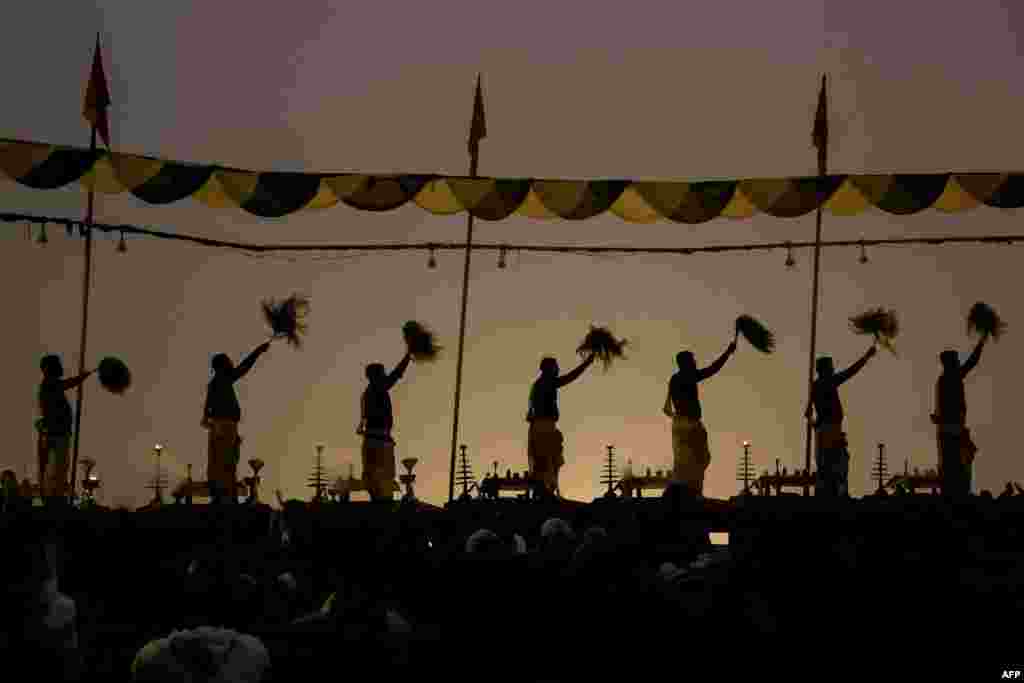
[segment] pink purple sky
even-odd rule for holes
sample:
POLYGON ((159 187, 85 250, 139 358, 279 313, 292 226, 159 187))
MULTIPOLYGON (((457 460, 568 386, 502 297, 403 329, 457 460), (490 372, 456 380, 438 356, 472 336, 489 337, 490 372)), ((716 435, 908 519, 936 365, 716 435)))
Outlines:
MULTIPOLYGON (((816 164, 810 131, 820 73, 831 74, 831 169, 840 173, 1021 170, 1024 97, 1020 93, 1022 11, 1012 3, 988 1, 914 9, 890 2, 666 3, 341 3, 72 3, 47 1, 22 5, 4 22, 0 52, 6 96, 0 115, 0 136, 85 145, 89 134, 79 111, 96 31, 101 32, 112 99, 112 133, 118 151, 269 170, 466 173, 465 144, 476 72, 483 73, 489 135, 482 144, 480 171, 483 175, 594 178, 688 179, 810 174, 816 164)), ((206 434, 199 426, 210 355, 223 350, 237 358, 264 340, 259 299, 302 291, 312 297, 311 328, 305 350, 275 346, 241 384, 243 456, 266 460, 264 492, 305 498, 315 442, 327 443, 326 464, 336 474, 359 462, 358 405, 366 362, 397 363, 404 351, 399 326, 409 318, 434 326, 451 353, 434 366, 413 366, 394 392, 398 457, 419 456, 417 493, 433 503, 446 499, 462 267, 462 254, 441 251, 435 271, 422 253, 372 254, 349 258, 260 258, 139 237, 120 255, 113 237, 96 243, 88 355, 120 355, 135 371, 129 397, 110 397, 93 382, 87 389, 81 454, 98 459, 105 503, 142 504, 153 468, 152 445, 160 441, 171 480, 205 468, 206 434)), ((541 356, 552 354, 569 370, 589 322, 605 324, 632 341, 629 357, 604 374, 597 367, 561 393, 561 425, 567 441, 563 493, 586 501, 600 493, 599 470, 607 443, 640 468, 670 465, 670 424, 660 411, 676 351, 689 347, 706 365, 730 342, 734 317, 745 312, 764 320, 778 336, 777 354, 765 357, 746 346, 701 392, 713 452, 705 494, 732 496, 742 440, 750 439, 756 469, 802 466, 812 253, 801 251, 796 271, 786 271, 782 252, 681 256, 512 255, 504 271, 491 253, 473 259, 460 432, 478 474, 498 460, 502 469, 526 469, 526 398, 541 356)), ((878 304, 897 309, 903 326, 898 359, 882 353, 844 389, 854 494, 867 492, 878 441, 886 442, 891 469, 934 466, 936 454, 929 414, 942 348, 970 349, 963 319, 973 302, 986 300, 1011 324, 1007 339, 990 347, 968 383, 969 422, 979 446, 975 486, 997 489, 1009 478, 1023 478, 1013 422, 1023 367, 1016 351, 1024 310, 1018 294, 1020 248, 1003 246, 873 248, 862 266, 856 249, 823 249, 818 349, 845 367, 869 345, 848 331, 847 316, 878 304)), ((77 368, 83 244, 51 228, 48 246, 26 240, 24 226, 6 226, 0 258, 0 284, 8 293, 7 360, 0 423, 7 445, 2 465, 32 472, 39 356, 55 351, 77 368)), ((340 207, 316 214, 261 221, 239 210, 212 211, 189 200, 157 209, 124 195, 100 199, 96 218, 253 242, 461 241, 465 217, 435 217, 411 206, 383 215, 340 207)), ((477 224, 476 239, 489 242, 671 246, 814 239, 814 217, 632 226, 611 215, 579 223, 517 220, 477 224)), ((824 239, 1018 232, 1016 213, 982 209, 964 214, 825 216, 824 239)), ((81 190, 37 192, 5 182, 0 209, 81 218, 86 198, 81 190)))

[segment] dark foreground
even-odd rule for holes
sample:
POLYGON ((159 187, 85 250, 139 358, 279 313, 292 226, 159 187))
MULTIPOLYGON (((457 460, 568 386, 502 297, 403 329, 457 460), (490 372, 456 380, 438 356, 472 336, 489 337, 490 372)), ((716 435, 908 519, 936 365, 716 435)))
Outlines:
POLYGON ((581 504, 471 501, 445 510, 353 503, 314 507, 293 501, 280 515, 263 506, 171 506, 147 512, 93 510, 62 513, 37 509, 0 517, 8 598, 3 608, 10 667, 20 652, 41 668, 40 654, 24 648, 16 633, 25 616, 13 589, 29 537, 57 533, 59 590, 76 602, 80 680, 127 681, 140 647, 175 630, 214 624, 259 637, 269 653, 272 669, 262 680, 289 681, 352 677, 388 680, 413 673, 424 678, 533 681, 604 680, 619 677, 714 675, 733 681, 748 672, 818 680, 862 671, 874 680, 938 670, 955 680, 995 680, 1024 660, 1018 627, 1024 602, 1024 496, 949 503, 933 496, 865 499, 830 505, 813 498, 748 498, 736 504, 621 500, 581 504), (706 537, 709 529, 729 529, 729 548, 711 548, 706 537), (542 536, 543 522, 555 516, 570 523, 572 537, 551 526, 542 536), (466 540, 481 527, 495 531, 497 542, 481 536, 471 553, 466 540), (330 609, 319 610, 333 593, 330 609), (604 528, 604 537, 586 529, 604 528))

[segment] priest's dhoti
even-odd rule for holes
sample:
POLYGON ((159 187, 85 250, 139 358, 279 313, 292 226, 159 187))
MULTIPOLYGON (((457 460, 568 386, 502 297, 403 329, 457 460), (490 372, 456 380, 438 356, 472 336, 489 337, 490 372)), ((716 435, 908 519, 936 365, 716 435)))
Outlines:
POLYGON ((238 422, 228 419, 211 418, 207 420, 209 434, 208 441, 208 452, 207 475, 211 497, 227 496, 228 500, 234 500, 236 495, 237 467, 240 456, 240 447, 241 439, 238 432, 238 422))
POLYGON ((682 416, 674 416, 672 424, 673 470, 673 480, 685 484, 698 494, 703 496, 703 486, 705 473, 710 463, 710 452, 707 432, 701 421, 682 416))
POLYGON ((542 483, 546 491, 555 492, 558 488, 558 473, 564 462, 563 452, 564 446, 564 440, 555 420, 551 419, 535 418, 530 424, 528 436, 528 460, 531 476, 542 483))
POLYGON ((971 437, 970 432, 963 424, 937 424, 937 438, 939 454, 939 471, 942 482, 943 494, 965 496, 970 493, 973 461, 978 450, 971 437))
POLYGON ((372 500, 392 500, 396 477, 395 452, 395 442, 388 434, 367 432, 364 436, 362 450, 363 481, 372 500))
POLYGON ((848 443, 841 424, 819 424, 816 428, 816 463, 817 473, 815 483, 815 495, 837 497, 848 495, 848 480, 849 460, 848 443))
POLYGON ((46 456, 44 484, 41 488, 41 495, 45 497, 61 497, 67 495, 68 491, 69 467, 69 459, 71 439, 71 434, 62 435, 48 434, 43 436, 43 444, 42 449, 46 456))

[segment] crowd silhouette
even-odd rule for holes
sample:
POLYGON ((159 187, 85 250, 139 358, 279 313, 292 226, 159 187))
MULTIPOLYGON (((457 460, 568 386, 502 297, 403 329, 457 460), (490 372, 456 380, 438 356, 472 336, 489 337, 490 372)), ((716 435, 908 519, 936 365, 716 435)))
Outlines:
POLYGON ((795 644, 816 650, 874 638, 930 647, 955 628, 958 650, 1012 654, 1015 631, 1000 626, 1022 597, 1021 488, 1009 484, 999 497, 873 496, 843 503, 826 498, 740 496, 734 502, 728 547, 710 542, 711 516, 702 498, 683 484, 671 484, 659 500, 603 499, 569 508, 554 501, 478 500, 455 502, 445 511, 419 509, 415 503, 307 503, 291 500, 279 511, 263 506, 171 506, 149 513, 97 509, 87 512, 5 505, 0 524, 5 541, 3 623, 0 646, 8 666, 42 674, 43 680, 224 681, 308 680, 339 672, 367 671, 386 678, 414 667, 417 675, 528 681, 578 680, 602 673, 601 656, 630 672, 640 659, 648 672, 672 671, 678 664, 672 646, 695 654, 729 639, 741 642, 748 656, 732 668, 771 671, 787 666, 757 659, 795 644), (607 654, 591 651, 606 641, 607 654))

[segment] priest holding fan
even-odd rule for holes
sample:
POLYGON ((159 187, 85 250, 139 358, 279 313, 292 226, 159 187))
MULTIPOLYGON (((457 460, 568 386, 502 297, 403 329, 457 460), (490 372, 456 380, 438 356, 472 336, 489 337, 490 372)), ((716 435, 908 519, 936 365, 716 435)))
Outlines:
POLYGON ((64 368, 58 355, 47 355, 39 362, 43 377, 38 392, 38 403, 41 415, 36 423, 39 441, 40 494, 50 500, 56 500, 66 495, 69 477, 69 453, 72 434, 73 416, 71 407, 64 392, 79 386, 95 372, 99 373, 101 384, 112 393, 122 394, 131 384, 131 374, 125 364, 117 358, 108 357, 103 359, 96 370, 90 370, 68 379, 64 379, 64 368))
POLYGON ((241 438, 238 431, 241 412, 234 385, 252 369, 257 361, 270 347, 271 341, 282 338, 295 348, 301 347, 301 336, 306 330, 305 318, 309 310, 309 300, 297 294, 281 301, 265 300, 262 304, 263 316, 271 332, 270 339, 260 345, 235 366, 227 354, 219 353, 212 358, 211 365, 213 376, 209 383, 201 425, 209 431, 208 448, 207 480, 211 498, 215 502, 237 502, 237 466, 240 459, 241 438))
POLYGON ((555 358, 545 356, 540 363, 540 377, 535 380, 530 392, 527 419, 529 423, 527 452, 530 476, 544 496, 555 496, 559 490, 558 483, 559 472, 564 463, 564 438, 557 426, 559 415, 557 396, 558 389, 567 385, 579 378, 595 359, 600 358, 607 370, 614 357, 622 357, 622 350, 627 342, 616 340, 607 329, 593 327, 576 351, 586 357, 574 370, 559 376, 559 366, 555 358))
POLYGON ((236 473, 239 460, 241 439, 237 428, 242 416, 234 385, 250 371, 260 356, 270 348, 270 342, 263 342, 235 367, 228 355, 223 353, 216 354, 211 361, 213 376, 209 382, 201 425, 209 431, 207 477, 211 499, 216 503, 237 501, 236 486, 236 473))
POLYGON ((363 437, 362 454, 363 480, 372 502, 392 501, 396 482, 395 443, 392 434, 394 420, 392 403, 389 392, 402 377, 412 360, 431 361, 437 358, 439 350, 432 332, 418 322, 410 321, 403 326, 403 334, 407 347, 407 352, 397 366, 388 374, 383 364, 373 363, 366 366, 365 373, 368 384, 361 397, 361 419, 356 431, 363 437))
POLYGON ((966 496, 970 493, 973 463, 977 449, 966 426, 966 406, 964 380, 979 361, 984 347, 989 337, 997 340, 1005 328, 1005 324, 990 306, 978 302, 970 311, 968 319, 968 330, 978 334, 980 338, 969 358, 961 366, 956 350, 945 350, 939 356, 944 370, 936 385, 936 413, 932 415, 932 421, 936 425, 939 456, 939 468, 944 495, 957 497, 966 496))
POLYGON ((844 412, 838 388, 862 370, 870 359, 877 353, 876 345, 880 344, 892 350, 892 340, 898 332, 898 325, 895 313, 879 308, 851 318, 849 322, 855 333, 873 335, 876 341, 863 356, 843 371, 836 372, 832 357, 822 357, 816 360, 817 379, 813 382, 810 401, 805 412, 805 417, 810 421, 813 409, 817 419, 814 423, 816 469, 815 496, 848 497, 849 450, 846 435, 843 431, 844 412))
POLYGON ((672 419, 673 480, 684 484, 696 495, 703 495, 705 473, 710 463, 710 452, 707 432, 702 422, 702 410, 699 399, 698 384, 718 373, 736 350, 738 336, 742 333, 755 347, 764 352, 770 352, 774 345, 773 334, 748 315, 737 319, 734 339, 720 357, 707 367, 698 369, 692 351, 680 351, 675 358, 679 369, 671 378, 663 410, 664 414, 672 419))

